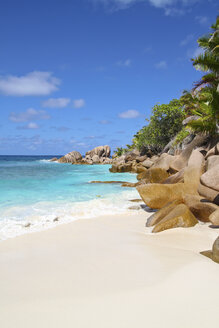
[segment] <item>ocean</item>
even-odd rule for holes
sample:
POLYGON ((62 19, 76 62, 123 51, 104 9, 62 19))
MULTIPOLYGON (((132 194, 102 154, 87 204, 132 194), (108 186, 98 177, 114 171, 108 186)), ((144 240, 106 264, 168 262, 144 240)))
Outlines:
POLYGON ((92 218, 102 215, 109 215, 113 214, 126 213, 131 203, 128 201, 133 198, 139 197, 136 190, 131 188, 123 188, 117 184, 91 184, 90 181, 96 180, 103 181, 114 180, 136 182, 136 175, 129 173, 109 173, 110 165, 81 165, 61 164, 49 161, 49 159, 56 156, 0 156, 0 240, 2 240, 26 233, 47 229, 56 225, 69 222, 77 219, 92 218))

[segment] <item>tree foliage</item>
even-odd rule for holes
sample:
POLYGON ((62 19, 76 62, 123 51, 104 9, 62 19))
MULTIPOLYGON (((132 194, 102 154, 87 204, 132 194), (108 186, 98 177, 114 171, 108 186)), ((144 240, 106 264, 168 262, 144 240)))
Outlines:
POLYGON ((152 109, 152 114, 148 125, 144 127, 134 136, 133 143, 137 149, 141 150, 143 148, 149 145, 155 149, 160 150, 181 130, 182 126, 182 121, 185 117, 182 104, 180 100, 174 99, 168 104, 156 104, 152 109))

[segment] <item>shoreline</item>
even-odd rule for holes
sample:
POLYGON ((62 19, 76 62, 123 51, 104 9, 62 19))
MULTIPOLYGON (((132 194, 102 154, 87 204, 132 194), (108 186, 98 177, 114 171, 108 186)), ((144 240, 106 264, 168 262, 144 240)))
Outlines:
POLYGON ((150 229, 145 227, 146 220, 152 213, 139 213, 135 215, 121 215, 100 217, 90 220, 84 219, 61 225, 49 230, 23 235, 0 243, 0 284, 1 294, 0 298, 1 314, 0 322, 3 327, 12 328, 36 327, 47 328, 51 325, 55 327, 72 327, 119 328, 146 327, 155 328, 159 327, 178 328, 192 327, 194 328, 214 326, 217 321, 218 295, 219 289, 219 268, 217 264, 199 254, 201 250, 210 249, 213 241, 218 232, 210 229, 205 225, 198 225, 192 228, 179 228, 152 235, 148 233, 150 229))

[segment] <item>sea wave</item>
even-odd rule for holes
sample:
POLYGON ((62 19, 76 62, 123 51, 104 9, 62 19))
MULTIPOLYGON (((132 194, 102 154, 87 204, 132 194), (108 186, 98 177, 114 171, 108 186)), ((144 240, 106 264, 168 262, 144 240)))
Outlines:
POLYGON ((129 199, 139 197, 136 190, 131 190, 122 192, 119 194, 114 194, 108 195, 105 199, 97 195, 97 198, 92 200, 80 202, 73 202, 75 203, 61 201, 59 202, 40 202, 30 205, 23 205, 7 207, 1 211, 0 230, 0 240, 3 240, 24 234, 43 230, 51 228, 60 224, 68 223, 75 220, 82 219, 88 219, 108 215, 112 215, 129 213, 131 215, 136 213, 128 209, 131 204, 129 199))

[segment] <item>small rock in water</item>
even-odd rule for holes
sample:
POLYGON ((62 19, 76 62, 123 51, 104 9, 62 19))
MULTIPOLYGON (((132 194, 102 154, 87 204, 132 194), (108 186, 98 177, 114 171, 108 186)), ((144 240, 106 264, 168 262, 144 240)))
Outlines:
POLYGON ((29 222, 23 225, 25 226, 23 227, 27 228, 31 226, 31 223, 29 222))
POLYGON ((59 217, 57 217, 52 221, 54 222, 58 222, 59 221, 59 217))
POLYGON ((137 206, 132 206, 127 209, 134 210, 140 210, 142 208, 140 206, 136 205, 137 206))
POLYGON ((133 199, 128 201, 132 202, 143 202, 143 200, 141 199, 133 199))

